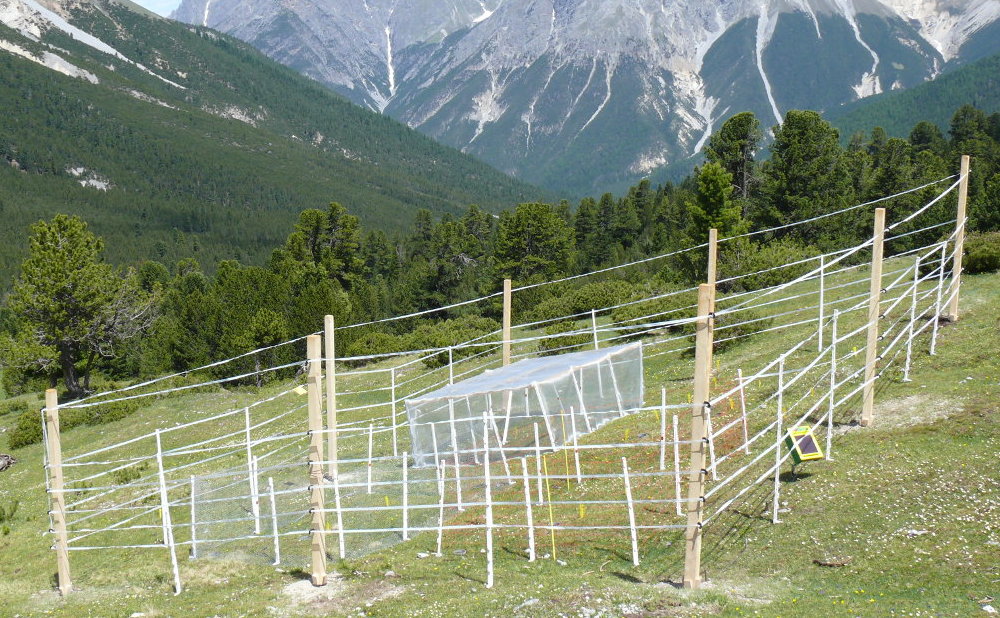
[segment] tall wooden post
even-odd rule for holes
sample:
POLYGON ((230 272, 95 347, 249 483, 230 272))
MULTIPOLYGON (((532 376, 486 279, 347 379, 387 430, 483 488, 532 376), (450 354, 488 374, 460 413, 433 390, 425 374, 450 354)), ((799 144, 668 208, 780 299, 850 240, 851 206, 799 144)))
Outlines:
POLYGON ((322 464, 323 460, 323 427, 321 382, 322 378, 321 367, 322 337, 318 335, 310 335, 307 340, 308 376, 307 383, 309 426, 310 437, 309 466, 311 525, 311 581, 314 586, 322 586, 326 584, 326 558, 324 501, 322 464))
POLYGON ((57 559, 58 586, 63 597, 72 591, 72 585, 68 552, 68 537, 66 527, 65 501, 60 433, 57 389, 48 389, 45 393, 45 417, 47 437, 47 453, 49 468, 53 529, 56 539, 55 547, 57 559))
POLYGON ((502 327, 503 346, 502 351, 503 366, 509 365, 511 358, 511 328, 512 306, 512 283, 510 279, 504 279, 503 284, 503 304, 502 327))
MULTIPOLYGON (((327 453, 328 467, 328 473, 331 478, 338 474, 337 455, 338 457, 337 434, 336 373, 335 366, 335 323, 333 315, 326 315, 324 319, 324 330, 325 334, 324 345, 326 374, 325 378, 326 396, 327 453)), ((393 424, 395 424, 395 409, 393 409, 393 424)))
POLYGON ((696 341, 694 387, 692 399, 691 448, 687 506, 687 521, 684 576, 683 583, 685 588, 699 588, 701 584, 701 553, 704 482, 706 459, 706 443, 702 438, 705 434, 705 409, 709 399, 713 318, 710 311, 712 296, 712 285, 702 283, 699 287, 698 306, 698 318, 696 326, 696 341))
MULTIPOLYGON (((706 283, 711 286, 711 296, 709 313, 715 314, 716 299, 717 264, 718 260, 718 231, 714 228, 709 229, 708 248, 708 255, 706 279, 706 283)), ((713 352, 712 346, 708 347, 708 365, 711 371, 713 352)))
POLYGON ((876 208, 875 214, 868 316, 867 339, 861 423, 862 427, 872 424, 875 386, 874 381, 878 356, 879 323, 881 312, 880 303, 881 299, 885 212, 885 208, 876 208))
POLYGON ((960 179, 957 210, 956 233, 953 261, 951 295, 946 318, 951 322, 957 321, 959 317, 959 293, 962 271, 965 229, 970 161, 969 155, 962 155, 960 169, 960 179))

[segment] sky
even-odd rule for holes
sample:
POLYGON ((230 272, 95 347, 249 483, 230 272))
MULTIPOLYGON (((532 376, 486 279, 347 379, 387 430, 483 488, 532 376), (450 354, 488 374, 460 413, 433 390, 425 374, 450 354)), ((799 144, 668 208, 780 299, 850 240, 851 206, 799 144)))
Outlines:
POLYGON ((163 16, 167 16, 180 4, 180 0, 132 0, 142 6, 163 16))

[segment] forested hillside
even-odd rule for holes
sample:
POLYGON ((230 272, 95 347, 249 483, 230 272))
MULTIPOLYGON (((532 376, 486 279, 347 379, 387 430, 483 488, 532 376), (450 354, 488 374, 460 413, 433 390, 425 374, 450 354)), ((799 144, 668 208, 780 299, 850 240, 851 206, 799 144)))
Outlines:
MULTIPOLYGON (((4 383, 9 392, 40 390, 45 383, 73 374, 82 392, 88 375, 119 380, 183 370, 318 330, 324 314, 333 313, 340 325, 433 309, 498 291, 505 276, 519 285, 549 281, 703 243, 713 226, 725 238, 805 220, 856 204, 925 186, 880 204, 888 209, 890 222, 909 215, 953 183, 961 153, 973 154, 969 227, 977 233, 1000 229, 1000 118, 965 105, 954 114, 946 133, 927 121, 914 126, 909 139, 890 138, 878 127, 842 148, 837 130, 813 111, 789 111, 767 152, 759 151, 764 129, 751 112, 732 116, 706 144, 707 162, 683 182, 654 187, 646 180, 617 197, 609 193, 574 204, 523 203, 497 217, 475 206, 458 216, 419 210, 413 225, 401 233, 366 226, 341 203, 303 211, 294 225, 277 230, 286 240, 275 248, 266 267, 226 260, 210 273, 208 261, 145 261, 133 272, 100 267, 77 285, 94 289, 91 306, 59 309, 79 312, 101 328, 83 328, 86 346, 75 339, 71 365, 57 351, 57 342, 33 315, 53 316, 51 299, 60 298, 61 280, 79 280, 80 263, 100 263, 101 247, 79 221, 62 217, 32 228, 33 251, 5 307, 3 345, 4 383), (84 258, 73 257, 65 247, 80 247, 84 258), (133 345, 120 344, 141 332, 133 345), (108 317, 130 315, 130 322, 108 317)), ((518 322, 555 318, 687 286, 704 278, 704 252, 696 250, 567 283, 524 290, 514 296, 518 322)), ((871 235, 873 206, 847 215, 731 241, 720 257, 720 279, 732 272, 755 272, 856 242, 871 235)), ((499 299, 495 299, 382 325, 351 329, 336 337, 340 353, 361 354, 454 345, 498 328, 499 299)), ((901 251, 937 240, 951 232, 938 226, 896 240, 891 250, 901 251)), ((954 193, 914 220, 913 230, 954 216, 954 193)), ((986 248, 968 268, 987 268, 1000 257, 996 235, 967 245, 986 248)), ((742 279, 738 285, 755 288, 799 274, 794 268, 742 279)), ((303 352, 288 346, 269 352, 268 363, 293 362, 303 352)), ((719 293, 739 292, 735 284, 724 284, 719 293)), ((629 319, 626 306, 613 319, 629 319)), ((569 323, 549 326, 553 335, 569 323)))
POLYGON ((0 24, 0 209, 6 220, 0 236, 0 285, 7 286, 26 250, 24 231, 29 223, 68 211, 88 219, 94 230, 108 239, 108 258, 120 263, 149 258, 172 263, 183 257, 197 257, 210 267, 226 257, 261 265, 302 209, 341 200, 368 225, 394 230, 410 224, 418 209, 457 213, 474 202, 492 211, 538 195, 537 191, 385 117, 357 107, 319 85, 270 60, 246 44, 207 29, 188 26, 144 14, 116 2, 74 5, 68 16, 74 26, 52 27, 52 18, 14 2, 10 12, 23 11, 19 31, 0 24), (119 55, 99 49, 84 37, 92 34, 119 55), (39 43, 27 36, 35 26, 42 32, 39 43))
POLYGON ((955 109, 964 104, 971 104, 988 113, 1000 111, 1000 55, 992 55, 947 73, 933 80, 905 90, 891 91, 854 102, 832 110, 828 116, 831 122, 840 129, 843 138, 848 138, 857 131, 865 131, 875 126, 881 126, 891 136, 905 137, 914 125, 923 119, 944 127, 955 109))

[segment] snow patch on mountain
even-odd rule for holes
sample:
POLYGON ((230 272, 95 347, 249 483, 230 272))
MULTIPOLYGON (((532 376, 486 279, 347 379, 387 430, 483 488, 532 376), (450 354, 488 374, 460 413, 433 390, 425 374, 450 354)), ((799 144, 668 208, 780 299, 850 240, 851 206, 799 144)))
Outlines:
POLYGON ((966 5, 950 0, 880 0, 886 5, 890 7, 905 19, 919 23, 919 32, 947 61, 953 59, 958 53, 962 45, 971 35, 1000 18, 1000 0, 973 0, 966 5))
POLYGON ((92 73, 80 68, 57 55, 47 51, 43 51, 37 54, 8 41, 0 39, 0 48, 46 67, 67 76, 84 79, 93 84, 99 83, 99 79, 92 73))
POLYGON ((771 16, 766 2, 762 2, 758 18, 756 34, 755 53, 756 66, 763 83, 767 97, 775 119, 779 125, 782 121, 782 117, 774 97, 771 86, 763 66, 763 51, 773 35, 777 21, 776 16, 771 16))

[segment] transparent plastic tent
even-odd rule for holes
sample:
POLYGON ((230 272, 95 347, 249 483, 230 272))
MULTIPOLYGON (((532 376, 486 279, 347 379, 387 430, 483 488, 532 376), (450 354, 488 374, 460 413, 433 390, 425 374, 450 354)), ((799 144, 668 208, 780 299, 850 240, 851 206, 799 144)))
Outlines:
POLYGON ((494 450, 502 444, 505 457, 519 457, 573 443, 574 438, 594 431, 606 423, 643 407, 643 363, 641 343, 523 360, 479 375, 405 402, 410 429, 414 466, 434 466, 438 462, 463 465, 481 462, 484 449, 484 432, 488 432, 491 460, 499 457, 494 450))

